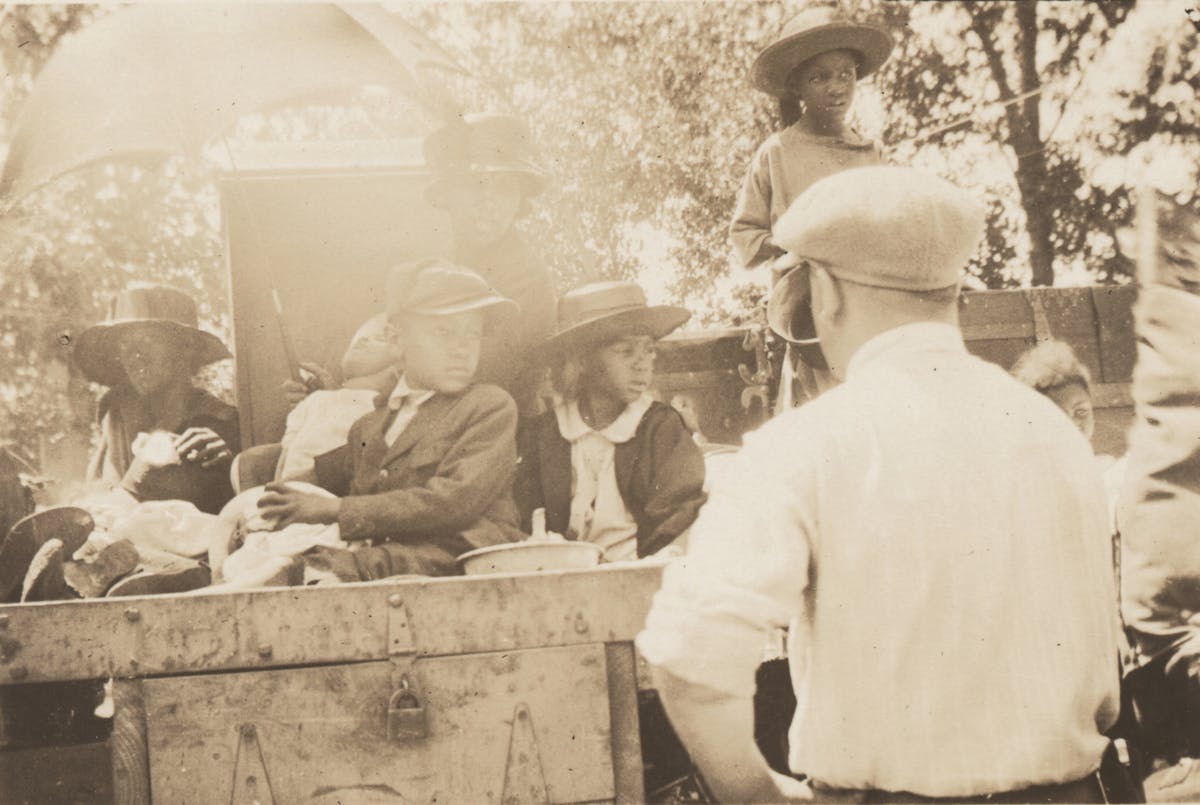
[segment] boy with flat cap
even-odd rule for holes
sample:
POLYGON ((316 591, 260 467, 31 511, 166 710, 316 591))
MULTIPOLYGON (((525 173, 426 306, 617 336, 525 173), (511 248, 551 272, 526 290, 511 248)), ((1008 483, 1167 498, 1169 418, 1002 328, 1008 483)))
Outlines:
POLYGON ((839 386, 748 435, 729 484, 715 489, 692 528, 688 555, 668 567, 638 645, 651 665, 673 723, 721 801, 778 801, 794 794, 849 801, 1103 802, 1096 775, 1118 705, 1112 578, 1104 492, 1085 439, 1049 400, 966 351, 956 320, 961 269, 980 242, 984 214, 972 197, 936 177, 906 168, 863 167, 821 179, 797 199, 776 225, 777 241, 801 262, 772 293, 770 319, 779 328, 805 330, 809 319, 839 386), (810 777, 812 792, 769 770, 753 743, 750 697, 764 632, 791 624, 789 654, 798 703, 790 735, 790 766, 810 777))
POLYGON ((495 292, 478 274, 437 258, 406 269, 415 278, 405 292, 392 299, 389 320, 404 356, 404 371, 391 393, 378 397, 377 408, 352 425, 346 445, 315 459, 318 484, 339 497, 330 498, 302 492, 283 483, 269 484, 259 503, 260 514, 278 530, 293 523, 338 524, 342 541, 351 543, 354 549, 314 548, 304 557, 308 567, 321 577, 353 582, 409 574, 438 576, 457 574, 456 556, 476 548, 522 539, 511 488, 517 465, 516 442, 517 410, 512 398, 500 387, 474 381, 486 328, 502 315, 516 313, 516 304, 495 292))

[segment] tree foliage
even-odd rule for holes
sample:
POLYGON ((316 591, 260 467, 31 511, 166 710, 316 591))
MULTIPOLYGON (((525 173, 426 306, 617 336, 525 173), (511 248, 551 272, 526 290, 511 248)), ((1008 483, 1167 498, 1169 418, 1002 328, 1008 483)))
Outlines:
MULTIPOLYGON (((766 281, 733 266, 726 227, 746 165, 758 144, 778 125, 775 101, 750 87, 746 72, 758 49, 802 3, 782 2, 463 3, 399 4, 395 10, 455 53, 477 77, 460 88, 471 110, 513 111, 530 121, 543 163, 554 180, 523 226, 555 272, 561 288, 604 277, 638 277, 655 296, 685 300, 708 322, 735 324, 757 316, 766 281)), ((1161 159, 1183 202, 1193 203, 1200 152, 1200 51, 1195 30, 1179 7, 1164 0, 1016 3, 987 0, 969 3, 842 0, 846 14, 888 26, 898 43, 890 63, 861 85, 854 120, 863 133, 879 141, 889 161, 927 168, 978 192, 990 210, 986 243, 969 268, 977 286, 995 287, 1077 280, 1124 281, 1131 263, 1117 248, 1114 231, 1130 220, 1130 190, 1147 155, 1161 159)), ((167 281, 197 295, 205 325, 227 334, 228 300, 218 206, 211 164, 175 159, 153 164, 96 166, 61 179, 8 211, 0 223, 0 368, 0 441, 16 442, 32 457, 44 441, 87 431, 93 394, 71 369, 63 339, 103 316, 105 300, 132 279, 167 281)), ((60 40, 114 9, 110 6, 9 6, 0 11, 0 53, 6 72, 0 131, 8 132, 40 68, 60 40)), ((412 109, 366 94, 347 107, 298 110, 247 119, 234 136, 255 139, 406 136, 412 109)))

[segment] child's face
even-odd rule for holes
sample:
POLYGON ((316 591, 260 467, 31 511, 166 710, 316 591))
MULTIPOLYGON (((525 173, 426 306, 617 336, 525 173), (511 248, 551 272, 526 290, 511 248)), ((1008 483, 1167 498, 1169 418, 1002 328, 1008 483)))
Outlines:
POLYGON ((804 103, 805 111, 821 117, 844 120, 854 96, 857 77, 857 60, 850 50, 833 50, 821 54, 809 60, 796 69, 789 82, 789 87, 796 97, 804 103))
POLYGON ((162 390, 182 376, 187 376, 188 370, 180 367, 190 367, 190 359, 180 353, 187 350, 180 341, 156 327, 150 326, 136 326, 121 334, 117 347, 118 360, 134 390, 141 396, 162 390))
POLYGON ((470 386, 477 369, 484 329, 484 314, 480 311, 469 311, 445 316, 407 315, 398 322, 398 331, 404 351, 406 377, 410 385, 443 393, 458 393, 470 386))
POLYGON ((656 342, 649 336, 631 336, 618 339, 601 347, 596 351, 590 380, 591 392, 601 394, 626 404, 632 402, 648 390, 653 378, 653 370, 656 353, 656 342))
POLYGON ((495 242, 505 235, 514 223, 520 210, 523 194, 520 176, 514 173, 469 174, 447 188, 443 196, 443 205, 450 217, 456 238, 462 245, 485 246, 495 242))

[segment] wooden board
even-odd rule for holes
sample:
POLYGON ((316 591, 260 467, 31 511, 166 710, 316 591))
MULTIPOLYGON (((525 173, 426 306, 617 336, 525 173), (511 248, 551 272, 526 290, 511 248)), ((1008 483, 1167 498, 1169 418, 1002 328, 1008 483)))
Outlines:
POLYGON ((142 676, 338 663, 386 659, 388 620, 397 610, 392 601, 403 603, 419 655, 435 656, 632 640, 642 626, 661 575, 661 564, 640 564, 581 571, 450 578, 275 589, 240 593, 212 593, 0 606, 0 685, 45 681, 142 676))
POLYGON ((605 646, 589 645, 420 660, 413 667, 429 724, 428 738, 408 743, 389 742, 386 733, 386 708, 391 689, 389 662, 377 662, 344 666, 155 679, 145 682, 152 790, 156 802, 230 803, 234 785, 246 786, 251 775, 261 802, 290 803, 379 801, 463 803, 499 803, 519 783, 534 791, 541 782, 549 802, 612 801, 615 797, 605 646), (239 736, 245 725, 253 725, 254 742, 248 746, 239 736), (515 716, 520 705, 527 706, 528 719, 515 716), (524 736, 524 721, 532 726, 532 737, 524 736))

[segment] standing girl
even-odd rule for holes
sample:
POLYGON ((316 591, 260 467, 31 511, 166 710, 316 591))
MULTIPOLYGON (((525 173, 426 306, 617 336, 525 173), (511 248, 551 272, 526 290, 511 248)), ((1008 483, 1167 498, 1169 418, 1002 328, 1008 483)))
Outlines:
POLYGON ((558 330, 545 345, 558 398, 552 409, 533 421, 522 437, 516 495, 527 530, 534 509, 545 508, 547 529, 575 539, 599 544, 609 562, 649 556, 677 539, 691 524, 704 500, 704 459, 677 411, 649 397, 657 340, 679 327, 691 316, 686 309, 669 306, 648 306, 642 289, 632 281, 591 284, 567 293, 558 304, 558 330))
MULTIPOLYGON (((850 168, 878 164, 882 161, 876 144, 863 138, 845 122, 858 80, 872 74, 886 61, 894 44, 889 33, 882 28, 841 19, 834 5, 811 6, 788 21, 777 38, 759 53, 750 71, 753 86, 778 98, 784 128, 770 136, 758 149, 747 171, 730 228, 731 239, 739 261, 747 268, 769 265, 773 282, 795 264, 774 241, 772 230, 777 219, 806 188, 821 178, 850 168)), ((782 410, 793 405, 798 394, 793 388, 795 352, 789 349, 776 408, 782 410)), ((820 384, 809 374, 806 392, 813 395, 820 384)))

